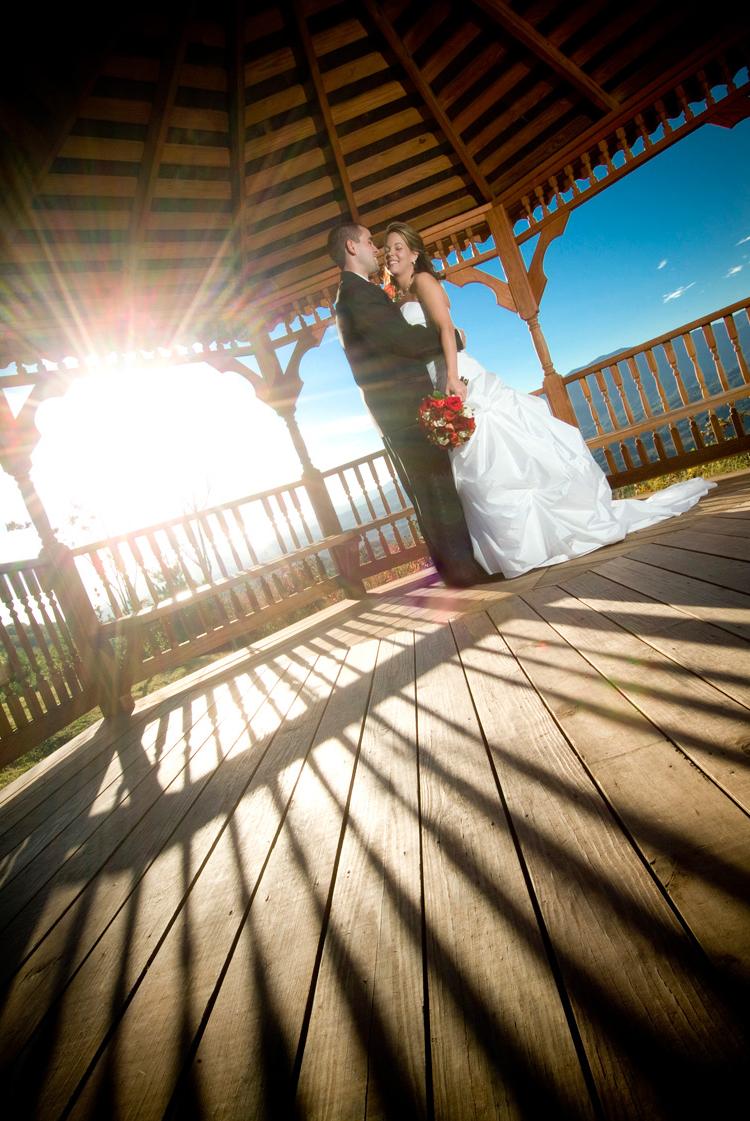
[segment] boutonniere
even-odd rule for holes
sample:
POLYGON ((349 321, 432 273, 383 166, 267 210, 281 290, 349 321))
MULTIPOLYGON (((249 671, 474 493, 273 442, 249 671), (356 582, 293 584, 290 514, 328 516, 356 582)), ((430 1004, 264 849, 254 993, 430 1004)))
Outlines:
POLYGON ((383 288, 384 292, 392 302, 396 301, 398 297, 398 291, 396 287, 393 283, 387 283, 383 288))

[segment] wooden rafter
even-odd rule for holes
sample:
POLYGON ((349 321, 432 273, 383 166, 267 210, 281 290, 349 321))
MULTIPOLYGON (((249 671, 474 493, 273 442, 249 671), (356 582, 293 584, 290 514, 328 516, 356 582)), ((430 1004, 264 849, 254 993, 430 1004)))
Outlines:
POLYGON ((134 270, 139 247, 147 222, 169 124, 170 113, 179 83, 179 75, 185 52, 194 3, 188 3, 180 26, 169 46, 160 66, 159 78, 151 110, 143 154, 140 166, 127 245, 129 272, 134 270))
POLYGON ((474 0, 475 4, 565 80, 599 108, 608 112, 619 109, 619 103, 529 23, 502 0, 474 0))
POLYGON ((245 0, 235 0, 233 15, 227 26, 228 80, 229 150, 233 224, 238 266, 241 276, 245 276, 245 136, 245 105, 246 91, 244 65, 245 27, 245 0))
POLYGON ((351 218, 354 222, 360 222, 360 217, 340 142, 336 130, 334 121, 311 36, 305 19, 300 0, 293 0, 294 16, 298 35, 304 52, 328 139, 351 218))
POLYGON ((401 39, 375 0, 363 0, 363 5, 366 9, 372 22, 385 40, 427 108, 440 127, 446 140, 450 143, 480 194, 485 201, 493 201, 494 195, 492 188, 466 146, 454 128, 450 120, 418 68, 406 50, 401 39))
MULTIPOLYGON (((685 58, 617 107, 617 110, 590 127, 544 162, 537 164, 531 173, 518 178, 511 188, 501 194, 499 201, 508 209, 526 194, 532 193, 537 185, 546 182, 550 175, 559 174, 566 165, 573 163, 605 136, 616 133, 618 128, 630 129, 637 119, 637 115, 653 108, 657 101, 675 90, 679 84, 694 75, 701 62, 720 54, 721 49, 732 42, 732 35, 721 34, 708 41, 704 47, 685 58)), ((715 107, 708 107, 703 113, 696 113, 680 127, 672 130, 670 142, 710 119, 715 111, 715 107)), ((570 205, 571 210, 583 197, 590 197, 591 191, 575 196, 570 205)), ((618 169, 618 178, 637 164, 632 159, 624 168, 618 169)), ((610 174, 596 183, 597 192, 612 179, 610 174)))
POLYGON ((50 139, 45 143, 40 137, 36 137, 32 146, 32 152, 28 152, 28 126, 12 104, 3 104, 0 110, 0 124, 12 139, 19 151, 24 153, 24 165, 17 165, 11 182, 3 182, 2 206, 10 216, 7 228, 3 230, 3 240, 8 240, 8 231, 25 227, 37 230, 41 240, 45 240, 33 204, 53 164, 81 113, 82 107, 92 92, 107 56, 111 41, 111 37, 89 61, 74 101, 61 111, 54 120, 50 139))

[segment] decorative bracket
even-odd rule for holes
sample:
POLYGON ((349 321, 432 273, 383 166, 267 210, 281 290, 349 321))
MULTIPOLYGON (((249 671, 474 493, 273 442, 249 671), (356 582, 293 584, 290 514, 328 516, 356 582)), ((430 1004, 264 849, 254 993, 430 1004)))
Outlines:
POLYGON ((489 288, 494 292, 497 305, 513 312, 518 310, 507 282, 500 279, 473 266, 447 273, 446 280, 460 288, 470 283, 479 283, 489 288))
POLYGON ((538 243, 534 252, 531 264, 528 270, 529 281, 536 300, 539 304, 548 279, 543 270, 544 257, 549 244, 557 237, 562 235, 566 227, 570 215, 570 211, 562 211, 543 228, 540 234, 538 243))

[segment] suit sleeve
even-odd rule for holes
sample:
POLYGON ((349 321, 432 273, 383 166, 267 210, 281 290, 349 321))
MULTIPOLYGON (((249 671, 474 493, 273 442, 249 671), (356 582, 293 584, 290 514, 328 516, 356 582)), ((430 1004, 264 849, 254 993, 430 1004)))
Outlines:
POLYGON ((346 312, 351 327, 360 337, 374 338, 383 350, 401 356, 426 361, 441 353, 441 344, 438 330, 429 323, 426 327, 408 324, 393 304, 386 302, 372 285, 362 285, 361 293, 357 291, 357 299, 348 301, 346 312))

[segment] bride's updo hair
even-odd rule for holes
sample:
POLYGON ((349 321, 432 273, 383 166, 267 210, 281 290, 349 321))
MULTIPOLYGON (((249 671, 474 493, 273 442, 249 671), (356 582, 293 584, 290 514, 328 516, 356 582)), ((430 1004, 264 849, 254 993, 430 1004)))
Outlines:
POLYGON ((390 233, 396 233, 400 235, 411 251, 418 254, 414 266, 415 273, 426 272, 439 280, 443 279, 443 274, 437 272, 427 251, 421 236, 412 226, 405 222, 393 221, 387 227, 385 233, 386 240, 390 233))

